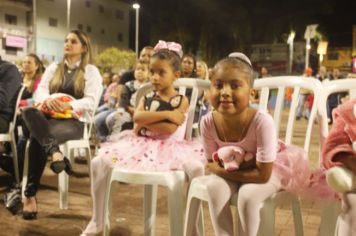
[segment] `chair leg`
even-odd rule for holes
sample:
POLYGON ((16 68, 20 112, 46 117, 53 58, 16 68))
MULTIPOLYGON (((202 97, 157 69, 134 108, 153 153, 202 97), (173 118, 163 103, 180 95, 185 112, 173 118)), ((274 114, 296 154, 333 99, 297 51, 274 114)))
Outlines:
POLYGON ((321 217, 320 230, 319 235, 328 236, 330 236, 337 235, 337 222, 338 216, 340 212, 340 204, 336 202, 335 203, 327 202, 321 207, 321 217))
POLYGON ((184 179, 182 180, 178 180, 174 181, 174 186, 169 187, 168 190, 168 207, 170 226, 170 235, 173 236, 179 236, 183 235, 183 195, 184 179))
POLYGON ((11 143, 11 147, 13 156, 13 165, 14 169, 15 179, 18 185, 20 183, 19 172, 18 157, 16 141, 14 135, 15 134, 11 134, 11 139, 12 139, 10 143, 11 143))
POLYGON ((190 236, 194 235, 194 231, 197 217, 199 217, 198 220, 198 225, 199 235, 204 235, 204 224, 203 211, 202 202, 200 199, 196 198, 193 196, 189 196, 187 200, 186 211, 184 227, 184 236, 190 236))
POLYGON ((265 200, 262 207, 260 211, 261 222, 260 223, 258 234, 258 236, 268 236, 275 235, 275 206, 274 199, 270 198, 269 198, 265 200))
MULTIPOLYGON (((300 203, 299 199, 295 198, 294 198, 292 202, 292 208, 294 224, 295 234, 297 236, 302 236, 304 235, 303 228, 303 223, 301 209, 300 203)), ((323 233, 322 235, 324 235, 323 233)))
POLYGON ((29 158, 28 154, 29 148, 29 143, 31 142, 27 141, 26 144, 25 150, 24 163, 23 171, 22 186, 22 198, 26 198, 25 197, 24 193, 28 179, 28 174, 29 158))
POLYGON ((65 172, 61 172, 58 176, 59 184, 58 184, 60 199, 59 205, 60 209, 68 209, 68 191, 69 187, 68 185, 69 179, 68 181, 68 176, 65 172))
MULTIPOLYGON (((58 186, 60 198, 59 205, 60 209, 68 209, 68 198, 69 180, 69 176, 63 171, 59 174, 58 175, 58 186)), ((61 150, 63 154, 69 157, 68 154, 70 154, 67 149, 67 147, 61 147, 61 150)), ((69 159, 70 161, 70 158, 69 159)))
POLYGON ((147 236, 154 236, 155 234, 155 226, 156 214, 157 194, 158 186, 156 185, 145 185, 144 188, 144 235, 147 236))
POLYGON ((106 191, 105 196, 105 200, 104 207, 103 212, 104 210, 103 226, 103 236, 108 236, 110 232, 110 218, 112 206, 111 194, 112 192, 112 185, 114 181, 111 178, 111 173, 108 178, 106 191))

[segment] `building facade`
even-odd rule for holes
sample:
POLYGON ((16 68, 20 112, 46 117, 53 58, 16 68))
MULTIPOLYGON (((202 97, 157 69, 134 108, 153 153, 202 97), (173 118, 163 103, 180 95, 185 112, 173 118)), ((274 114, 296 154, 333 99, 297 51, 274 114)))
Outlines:
POLYGON ((28 53, 28 48, 32 42, 31 25, 31 5, 24 1, 13 1, 1 0, 0 3, 0 54, 2 58, 13 62, 22 58, 28 53))
POLYGON ((65 36, 69 30, 75 29, 79 29, 88 34, 92 41, 93 51, 94 55, 108 47, 128 48, 129 42, 129 12, 132 6, 121 0, 34 0, 0 0, 0 37, 1 35, 3 44, 5 38, 5 48, 1 53, 3 57, 11 61, 20 59, 29 52, 34 52, 46 61, 59 61, 63 56, 63 45, 65 36), (14 47, 15 43, 10 43, 15 40, 19 41, 23 38, 25 39, 25 43, 18 45, 15 52, 14 47), (70 2, 69 26, 68 28, 67 2, 70 2), (7 40, 8 35, 18 37, 7 40), (1 34, 2 30, 8 32, 5 36, 1 34), (15 17, 16 24, 13 23, 15 17))
MULTIPOLYGON (((266 67, 272 75, 277 75, 284 74, 288 73, 289 51, 289 45, 285 43, 275 43, 271 44, 252 44, 252 52, 250 56, 251 61, 255 70, 259 71, 261 67, 266 67)), ((293 56, 292 73, 302 73, 304 69, 305 57, 305 42, 295 42, 293 49, 293 56)), ((313 51, 310 55, 313 56, 313 51)))

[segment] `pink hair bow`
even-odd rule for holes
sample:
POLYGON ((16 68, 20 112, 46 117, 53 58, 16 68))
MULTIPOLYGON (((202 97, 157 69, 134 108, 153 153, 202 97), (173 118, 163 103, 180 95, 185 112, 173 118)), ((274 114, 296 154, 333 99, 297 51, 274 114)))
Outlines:
POLYGON ((157 51, 162 49, 166 49, 176 52, 181 58, 183 55, 182 46, 180 44, 173 42, 167 42, 162 40, 158 40, 160 41, 155 45, 154 50, 155 51, 157 51))

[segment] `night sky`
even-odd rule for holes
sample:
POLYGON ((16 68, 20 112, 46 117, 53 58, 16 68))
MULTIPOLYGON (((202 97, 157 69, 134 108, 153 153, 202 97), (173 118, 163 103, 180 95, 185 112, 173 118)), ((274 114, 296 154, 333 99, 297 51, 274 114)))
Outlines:
MULTIPOLYGON (((252 43, 263 43, 284 42, 292 29, 296 31, 296 41, 304 41, 304 32, 307 25, 312 24, 319 24, 318 31, 322 34, 324 39, 329 41, 329 47, 352 47, 352 24, 356 25, 356 0, 350 0, 223 0, 142 0, 137 2, 141 5, 140 14, 140 47, 150 44, 154 45, 158 39, 171 40, 182 43, 186 51, 196 53, 200 51, 206 51, 208 57, 219 57, 236 49, 248 52, 252 43)), ((134 28, 134 10, 131 14, 131 29, 134 28)), ((130 36, 134 38, 132 31, 130 36)))

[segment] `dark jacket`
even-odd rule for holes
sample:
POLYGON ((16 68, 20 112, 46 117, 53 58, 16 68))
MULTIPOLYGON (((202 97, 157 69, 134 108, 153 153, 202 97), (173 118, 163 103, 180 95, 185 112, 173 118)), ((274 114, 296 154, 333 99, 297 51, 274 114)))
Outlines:
POLYGON ((6 61, 1 60, 0 56, 0 116, 6 120, 10 122, 13 117, 13 115, 16 103, 17 95, 19 90, 21 86, 21 76, 16 66, 6 61))

